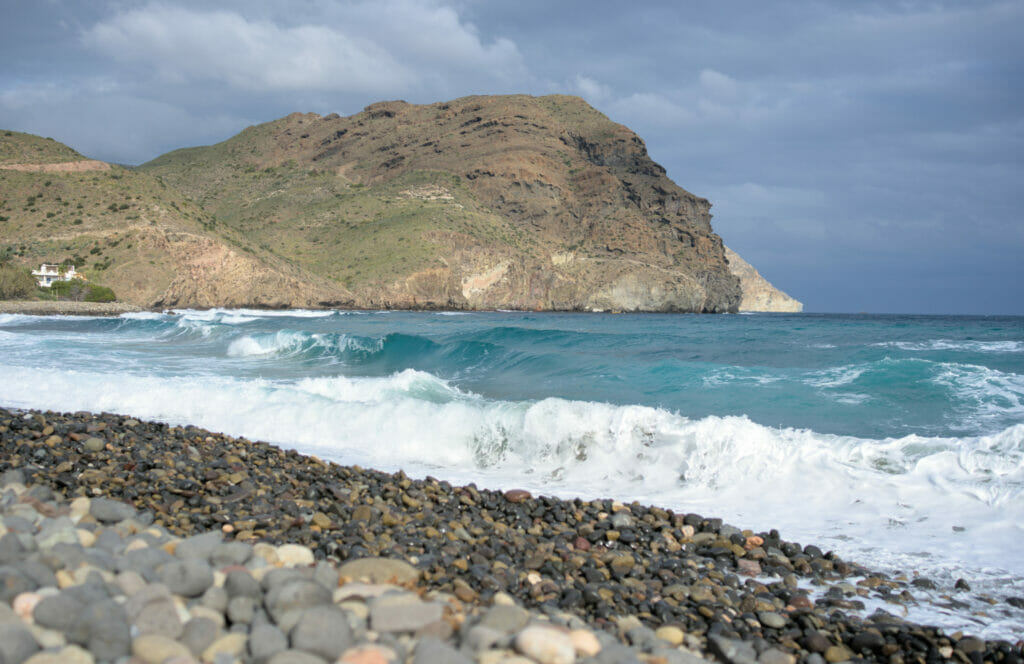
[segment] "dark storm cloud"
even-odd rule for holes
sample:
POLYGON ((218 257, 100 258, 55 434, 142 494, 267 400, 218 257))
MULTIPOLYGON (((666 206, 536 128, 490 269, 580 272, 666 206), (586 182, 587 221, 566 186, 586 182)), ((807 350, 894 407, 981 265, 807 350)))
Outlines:
POLYGON ((137 164, 175 147, 220 141, 246 126, 298 110, 349 114, 384 97, 423 103, 474 93, 578 93, 615 120, 635 129, 676 182, 713 202, 716 231, 769 278, 815 310, 1024 312, 1021 209, 1024 174, 1024 59, 1018 42, 1024 23, 1024 2, 695 2, 516 2, 406 0, 318 2, 206 1, 81 3, 50 0, 12 3, 0 25, 0 54, 7 65, 0 76, 0 125, 54 137, 98 158, 137 164))

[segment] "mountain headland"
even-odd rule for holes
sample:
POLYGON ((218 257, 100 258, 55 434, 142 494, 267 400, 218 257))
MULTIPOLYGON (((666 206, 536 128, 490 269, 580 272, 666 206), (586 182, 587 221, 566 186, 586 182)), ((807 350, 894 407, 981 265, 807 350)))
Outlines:
POLYGON ((741 309, 741 280, 732 272, 722 240, 710 227, 710 203, 677 186, 648 155, 642 139, 574 96, 474 96, 427 105, 381 101, 350 117, 298 113, 250 128, 217 145, 176 150, 134 169, 92 161, 51 139, 0 131, 0 221, 4 230, 0 250, 23 265, 74 259, 91 278, 114 289, 122 300, 144 307, 219 306, 731 312, 741 309))

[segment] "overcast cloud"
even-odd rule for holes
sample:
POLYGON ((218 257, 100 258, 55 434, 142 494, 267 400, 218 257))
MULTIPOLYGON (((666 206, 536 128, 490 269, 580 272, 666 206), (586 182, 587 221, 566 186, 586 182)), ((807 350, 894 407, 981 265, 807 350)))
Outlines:
POLYGON ((350 114, 381 98, 426 103, 470 94, 577 93, 613 119, 635 129, 676 183, 712 201, 715 230, 769 279, 805 303, 807 311, 1024 313, 1024 223, 1024 60, 1019 35, 1024 33, 1024 2, 959 2, 540 2, 495 3, 484 0, 150 1, 0 0, 0 127, 51 136, 92 157, 134 165, 174 148, 220 141, 251 125, 298 111, 350 114))

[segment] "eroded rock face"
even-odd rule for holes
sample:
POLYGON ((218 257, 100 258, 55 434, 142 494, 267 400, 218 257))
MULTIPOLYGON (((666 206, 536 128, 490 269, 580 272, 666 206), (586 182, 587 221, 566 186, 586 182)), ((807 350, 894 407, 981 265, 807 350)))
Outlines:
POLYGON ((475 96, 437 104, 377 103, 352 116, 297 114, 249 129, 221 145, 172 153, 142 167, 198 200, 224 224, 273 249, 291 264, 343 284, 350 298, 334 297, 355 307, 729 312, 740 307, 739 280, 728 270, 721 238, 710 228, 710 203, 677 186, 648 155, 643 141, 626 127, 612 122, 577 97, 533 96, 475 96), (242 192, 264 188, 273 202, 272 212, 241 216, 242 192))
POLYGON ((802 312, 803 304, 775 287, 761 276, 758 271, 727 246, 725 252, 731 272, 740 279, 742 294, 742 299, 739 306, 739 311, 764 312, 802 312))

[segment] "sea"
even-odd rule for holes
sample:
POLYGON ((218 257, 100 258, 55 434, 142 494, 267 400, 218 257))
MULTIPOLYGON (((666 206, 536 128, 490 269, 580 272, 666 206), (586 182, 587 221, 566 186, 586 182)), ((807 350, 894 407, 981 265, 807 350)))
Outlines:
POLYGON ((524 313, 520 312, 265 311, 211 309, 128 314, 117 317, 42 317, 0 314, 0 404, 10 408, 119 413, 261 440, 328 460, 497 489, 523 488, 540 495, 617 499, 717 517, 742 529, 779 530, 783 538, 833 551, 845 559, 910 580, 925 576, 939 586, 933 591, 911 587, 917 601, 905 606, 865 598, 865 613, 880 609, 921 622, 989 638, 1019 639, 1024 630, 1024 599, 1024 317, 775 314, 725 315, 524 313), (958 579, 966 580, 970 591, 954 589, 958 579))

